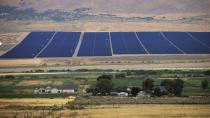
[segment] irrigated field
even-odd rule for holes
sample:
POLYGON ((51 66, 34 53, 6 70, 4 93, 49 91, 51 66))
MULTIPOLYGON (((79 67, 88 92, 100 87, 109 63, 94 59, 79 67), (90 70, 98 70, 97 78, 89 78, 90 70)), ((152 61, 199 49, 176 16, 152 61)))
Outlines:
POLYGON ((49 70, 44 72, 44 70, 39 70, 21 73, 0 73, 0 97, 3 98, 35 98, 33 97, 40 98, 49 98, 66 97, 70 95, 66 94, 58 95, 57 94, 39 95, 33 94, 33 90, 37 87, 42 86, 54 86, 58 88, 62 88, 64 86, 69 86, 78 88, 79 93, 83 91, 88 87, 96 82, 96 78, 104 74, 112 75, 113 77, 112 81, 113 81, 116 87, 122 86, 135 87, 142 87, 142 82, 147 78, 154 79, 154 84, 158 86, 164 79, 182 79, 184 82, 184 86, 182 94, 184 96, 201 96, 210 95, 210 89, 204 90, 201 87, 201 81, 206 80, 210 83, 210 76, 203 73, 209 69, 173 69, 167 70, 163 69, 151 70, 124 70, 120 71, 110 70, 83 70, 77 70, 73 71, 69 70, 49 70))

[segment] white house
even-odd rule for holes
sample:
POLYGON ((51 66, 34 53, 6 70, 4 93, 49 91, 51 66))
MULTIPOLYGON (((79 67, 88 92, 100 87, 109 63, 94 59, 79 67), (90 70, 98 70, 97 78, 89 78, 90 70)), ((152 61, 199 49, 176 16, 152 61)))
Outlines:
POLYGON ((118 96, 128 96, 128 93, 126 92, 122 92, 118 93, 118 96))
POLYGON ((38 87, 34 89, 34 93, 42 94, 51 93, 55 94, 59 93, 57 94, 62 93, 75 93, 76 91, 76 89, 72 87, 63 87, 63 89, 57 89, 56 87, 48 86, 41 86, 39 87, 38 87))
POLYGON ((151 97, 151 94, 148 94, 143 91, 140 91, 137 96, 138 97, 151 97))
POLYGON ((63 93, 75 93, 76 92, 74 88, 72 87, 63 87, 62 92, 63 93))

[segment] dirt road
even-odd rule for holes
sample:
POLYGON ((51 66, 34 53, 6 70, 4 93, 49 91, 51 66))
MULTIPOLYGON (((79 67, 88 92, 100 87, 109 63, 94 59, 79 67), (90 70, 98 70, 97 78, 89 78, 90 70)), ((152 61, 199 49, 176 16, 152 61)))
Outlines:
POLYGON ((109 69, 118 70, 135 69, 178 69, 182 68, 193 69, 206 68, 210 68, 210 63, 170 63, 168 64, 147 64, 129 65, 103 65, 85 66, 63 66, 53 67, 41 67, 21 68, 0 68, 0 72, 21 72, 35 70, 39 69, 47 71, 50 70, 69 70, 86 69, 109 69))

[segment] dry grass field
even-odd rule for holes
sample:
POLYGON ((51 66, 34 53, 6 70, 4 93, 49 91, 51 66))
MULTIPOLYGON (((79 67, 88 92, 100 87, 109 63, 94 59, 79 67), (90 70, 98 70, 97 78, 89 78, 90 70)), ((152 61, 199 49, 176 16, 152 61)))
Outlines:
MULTIPOLYGON (((19 72, 34 71, 40 69, 45 71, 54 70, 71 70, 86 69, 90 69, 88 70, 95 69, 102 69, 107 70, 105 69, 120 70, 126 70, 131 69, 129 70, 135 69, 133 70, 140 69, 178 69, 176 68, 183 69, 206 69, 210 68, 210 63, 208 62, 204 62, 202 63, 174 63, 156 64, 141 64, 137 63, 131 64, 126 64, 118 65, 120 64, 106 65, 102 65, 104 64, 98 65, 84 65, 66 66, 58 66, 40 67, 26 67, 26 69, 23 65, 23 67, 18 67, 10 68, 12 67, 6 68, 0 68, 0 72, 3 72, 0 75, 19 75, 23 74, 26 75, 31 73, 21 73, 19 72), (14 73, 6 73, 8 72, 16 72, 14 73)), ((48 73, 51 74, 64 74, 65 72, 63 73, 48 73)), ((49 74, 47 73, 36 73, 37 75, 40 74, 49 74)))
MULTIPOLYGON (((169 21, 158 22, 142 21, 133 21, 129 22, 117 21, 88 21, 82 20, 67 22, 59 22, 48 20, 43 21, 27 20, 22 20, 24 21, 19 20, 3 22, 0 22, 1 28, 4 31, 11 32, 15 32, 20 31, 18 32, 28 31, 26 32, 35 31, 85 31, 92 32, 96 31, 98 32, 102 31, 115 32, 125 31, 123 32, 129 31, 127 32, 134 31, 194 31, 196 32, 201 31, 207 32, 205 31, 210 31, 209 24, 209 18, 204 21, 194 23, 190 22, 180 22, 178 19, 176 22, 176 18, 170 17, 174 15, 172 15, 167 17, 169 21), (28 22, 28 24, 25 23, 28 22)), ((178 16, 177 19, 182 18, 184 17, 182 16, 183 17, 178 16)), ((161 14, 160 16, 156 16, 158 17, 162 17, 161 14)))
POLYGON ((5 53, 6 52, 11 49, 24 39, 29 33, 27 32, 13 32, 11 33, 0 33, 0 40, 2 43, 2 45, 0 47, 0 55, 5 53))
POLYGON ((52 99, 46 98, 34 98, 28 99, 30 98, 16 99, 0 99, 0 108, 2 108, 9 105, 13 105, 16 106, 14 105, 27 106, 55 106, 53 105, 60 106, 65 105, 66 103, 70 101, 74 101, 75 97, 70 97, 66 98, 56 98, 52 99))
POLYGON ((51 118, 56 118, 60 117, 65 118, 199 118, 209 118, 210 116, 210 105, 160 105, 158 104, 154 105, 150 105, 141 104, 137 105, 125 105, 127 106, 119 105, 114 105, 122 108, 104 108, 94 109, 74 110, 55 110, 57 111, 49 110, 16 110, 4 109, 0 109, 0 115, 1 117, 14 118, 14 117, 19 118, 27 117, 32 118, 40 117, 51 118))

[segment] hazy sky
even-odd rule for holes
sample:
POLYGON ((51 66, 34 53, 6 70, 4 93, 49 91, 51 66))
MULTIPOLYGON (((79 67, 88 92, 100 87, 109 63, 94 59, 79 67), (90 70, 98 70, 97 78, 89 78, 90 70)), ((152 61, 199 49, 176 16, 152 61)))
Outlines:
POLYGON ((11 6, 16 7, 19 9, 24 9, 31 8, 37 11, 38 12, 43 12, 50 9, 58 9, 68 11, 70 11, 77 8, 92 8, 92 11, 96 12, 100 12, 102 11, 107 12, 128 13, 155 13, 159 14, 168 13, 201 13, 210 14, 210 0, 0 0, 0 5, 5 6, 11 6))

